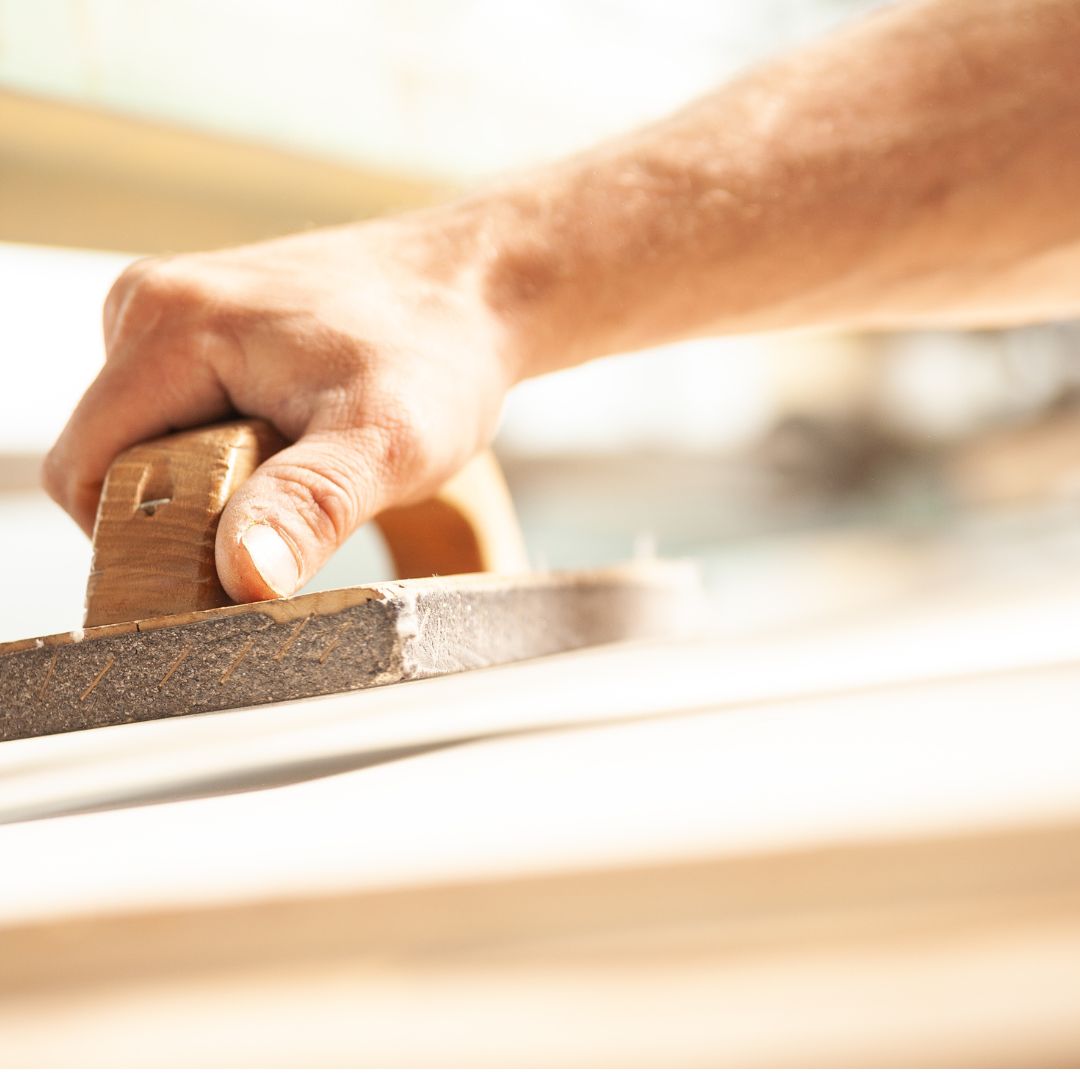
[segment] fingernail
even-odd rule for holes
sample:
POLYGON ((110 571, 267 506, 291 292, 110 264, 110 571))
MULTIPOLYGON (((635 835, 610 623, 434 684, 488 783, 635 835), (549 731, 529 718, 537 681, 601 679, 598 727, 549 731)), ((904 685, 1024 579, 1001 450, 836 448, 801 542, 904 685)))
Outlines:
POLYGON ((292 548, 276 529, 266 523, 256 523, 248 528, 242 535, 241 541, 256 571, 268 589, 280 597, 290 596, 296 592, 300 581, 300 571, 292 548))

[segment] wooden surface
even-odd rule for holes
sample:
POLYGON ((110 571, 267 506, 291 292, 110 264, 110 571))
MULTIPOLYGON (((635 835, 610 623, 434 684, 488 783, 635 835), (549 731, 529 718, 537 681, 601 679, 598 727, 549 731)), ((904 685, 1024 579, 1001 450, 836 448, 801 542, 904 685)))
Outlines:
POLYGON ((883 619, 853 619, 804 633, 617 646, 484 672, 260 709, 121 727, 0 745, 0 863, 8 872, 0 898, 0 1059, 6 1064, 799 1064, 1075 1064, 1080 1054, 1080 730, 1075 721, 1080 655, 1070 638, 1080 587, 1063 581, 1056 589, 999 598, 925 597, 883 619))
POLYGON ((315 226, 334 224, 430 204, 448 196, 447 187, 418 178, 323 159, 125 116, 12 93, 0 93, 0 233, 7 241, 149 253, 199 250, 257 241, 315 226))
POLYGON ((268 423, 244 420, 178 433, 131 448, 117 457, 106 478, 94 530, 94 558, 87 591, 86 630, 0 645, 0 741, 367 688, 499 664, 620 640, 685 632, 697 579, 690 564, 643 562, 609 570, 526 574, 524 543, 499 466, 490 453, 481 454, 430 499, 378 519, 397 571, 443 576, 401 580, 243 605, 232 604, 219 583, 215 566, 215 536, 228 499, 284 440, 268 423))
POLYGON ((524 540, 510 494, 498 463, 492 452, 483 452, 475 457, 432 498, 413 505, 389 509, 376 517, 376 523, 387 545, 398 577, 410 578, 478 572, 521 573, 529 568, 524 540))
POLYGON ((668 636, 685 631, 697 597, 697 575, 690 563, 643 561, 605 570, 507 575, 482 573, 390 582, 118 623, 0 645, 0 741, 356 690, 490 666, 619 640, 668 636))

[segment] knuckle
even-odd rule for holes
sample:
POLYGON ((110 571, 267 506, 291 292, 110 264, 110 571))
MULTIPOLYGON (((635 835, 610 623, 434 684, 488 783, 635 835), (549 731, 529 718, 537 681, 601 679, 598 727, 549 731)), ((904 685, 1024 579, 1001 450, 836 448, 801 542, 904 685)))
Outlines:
POLYGON ((152 271, 153 266, 160 260, 148 257, 136 261, 125 268, 117 278, 110 289, 105 302, 106 314, 119 314, 130 302, 132 297, 137 294, 152 271))
POLYGON ((183 270, 180 263, 170 260, 158 260, 144 270, 132 290, 133 298, 144 304, 162 305, 179 304, 189 301, 197 295, 197 289, 193 278, 183 270))
POLYGON ((161 265, 164 260, 164 256, 156 255, 147 255, 125 266, 116 282, 112 287, 119 293, 129 292, 148 277, 156 267, 161 265))
POLYGON ((141 333, 164 319, 175 319, 203 303, 203 292, 197 275, 190 270, 180 258, 160 258, 142 259, 126 269, 115 282, 106 300, 105 309, 105 322, 117 333, 141 333))
POLYGON ((373 455, 388 486, 399 489, 409 486, 411 479, 423 468, 430 457, 429 446, 430 437, 428 427, 416 410, 401 401, 383 402, 369 429, 369 437, 375 443, 373 455))
POLYGON ((151 257, 144 257, 130 264, 120 273, 109 292, 108 300, 116 302, 122 301, 124 297, 137 287, 139 283, 158 259, 151 257))
POLYGON ((360 492, 361 478, 357 471, 332 455, 324 455, 317 465, 281 464, 274 469, 271 476, 279 488, 289 499, 294 509, 310 532, 321 541, 338 547, 362 521, 364 500, 360 492))

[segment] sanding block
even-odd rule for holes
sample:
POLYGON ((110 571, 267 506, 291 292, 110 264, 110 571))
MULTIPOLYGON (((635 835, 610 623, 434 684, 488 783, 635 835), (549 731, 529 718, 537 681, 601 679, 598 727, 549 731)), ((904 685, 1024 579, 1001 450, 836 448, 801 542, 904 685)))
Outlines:
POLYGON ((231 493, 284 441, 262 421, 238 421, 168 436, 130 449, 116 458, 105 481, 95 527, 84 629, 0 645, 0 741, 349 691, 484 667, 632 638, 664 636, 681 631, 698 594, 696 569, 686 562, 644 560, 601 570, 529 572, 514 507, 493 455, 481 453, 429 501, 383 513, 377 520, 399 580, 242 605, 232 604, 216 576, 214 548, 218 519, 231 493))

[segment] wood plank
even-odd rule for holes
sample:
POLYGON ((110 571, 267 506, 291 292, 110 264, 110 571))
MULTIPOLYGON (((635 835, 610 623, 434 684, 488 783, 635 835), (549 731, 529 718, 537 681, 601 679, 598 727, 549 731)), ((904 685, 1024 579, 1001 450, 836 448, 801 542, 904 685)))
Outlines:
MULTIPOLYGON (((0 983, 0 1058, 12 1063, 371 1064, 1053 1064, 1076 1060, 1080 995, 1079 795, 1080 746, 1072 709, 1080 668, 1026 672, 729 708, 706 671, 713 708, 648 710, 702 668, 702 650, 630 645, 432 684, 374 690, 364 711, 357 696, 232 715, 237 751, 295 719, 297 743, 325 753, 327 732, 364 734, 391 753, 339 761, 336 775, 264 777, 265 790, 13 825, 0 831, 0 860, 11 878, 0 900, 0 939, 9 977, 0 983), (491 737, 408 745, 418 723, 488 710, 491 737), (524 722, 530 708, 564 728, 505 733, 505 716, 524 722), (571 711, 592 709, 592 723, 570 727, 571 711), (631 685, 605 695, 620 670, 631 685)), ((76 767, 87 735, 4 747, 17 773, 76 767)), ((137 771, 185 752, 210 759, 227 748, 195 728, 131 762, 137 771)), ((154 732, 114 728, 102 758, 122 756, 122 737, 154 732)))
POLYGON ((448 194, 446 185, 340 162, 333 162, 162 124, 8 92, 0 94, 0 234, 8 241, 148 253, 197 250, 249 242, 318 225, 333 224, 433 203, 448 194))
POLYGON ((1080 738, 1072 705, 1080 683, 1078 666, 737 704, 747 689, 722 659, 723 645, 706 648, 669 645, 621 646, 456 677, 286 705, 3 745, 0 754, 6 819, 64 812, 103 806, 110 790, 122 800, 153 803, 116 813, 78 814, 0 828, 0 863, 13 870, 0 895, 0 921, 27 921, 83 912, 137 911, 219 899, 248 903, 272 895, 318 895, 338 891, 701 857, 1025 826, 1080 818, 1080 738), (84 801, 94 774, 103 781, 96 801, 84 801))
POLYGON ((253 907, 211 907, 0 931, 0 1060, 6 1064, 233 1064, 441 1065, 570 1064, 797 1065, 1070 1063, 1080 1054, 1080 995, 1076 994, 1080 946, 1079 823, 1065 827, 744 856, 725 859, 272 902, 253 907), (63 1018, 46 1039, 44 1020, 63 1018), (267 1022, 281 1012, 292 1018, 286 1025, 267 1022))
POLYGON ((495 670, 277 706, 0 745, 0 818, 25 820, 0 829, 0 947, 12 960, 10 984, 0 989, 0 1059, 6 1064, 656 1064, 771 1065, 1070 1064, 1080 1056, 1080 936, 1077 882, 1080 658, 1071 637, 1077 595, 1067 582, 1040 594, 927 596, 880 615, 776 636, 614 646, 495 670))

